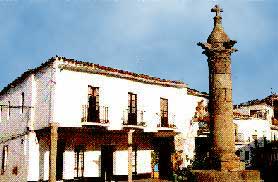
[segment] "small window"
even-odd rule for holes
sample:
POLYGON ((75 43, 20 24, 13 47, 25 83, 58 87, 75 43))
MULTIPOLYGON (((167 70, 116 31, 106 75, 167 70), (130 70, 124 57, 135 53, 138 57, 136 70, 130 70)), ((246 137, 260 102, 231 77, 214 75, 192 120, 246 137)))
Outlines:
POLYGON ((24 111, 24 108, 25 96, 23 91, 21 94, 21 113, 25 112, 24 111))
POLYGON ((7 120, 9 120, 11 112, 10 111, 11 105, 9 100, 8 102, 7 115, 7 120))
POLYGON ((2 161, 1 174, 2 174, 6 171, 7 167, 7 163, 8 153, 8 147, 6 144, 3 149, 2 161))

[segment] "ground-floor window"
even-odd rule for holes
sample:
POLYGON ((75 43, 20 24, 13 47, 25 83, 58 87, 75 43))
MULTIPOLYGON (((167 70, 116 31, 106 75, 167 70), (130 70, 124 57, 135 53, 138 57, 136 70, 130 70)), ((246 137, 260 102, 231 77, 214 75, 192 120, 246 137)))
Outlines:
POLYGON ((133 149, 132 154, 132 170, 133 174, 137 174, 137 146, 133 146, 132 149, 133 149))
POLYGON ((78 178, 83 177, 84 173, 84 148, 82 147, 77 147, 75 150, 75 169, 74 167, 75 173, 75 177, 78 178))
POLYGON ((2 161, 1 174, 2 174, 6 171, 7 167, 7 163, 8 153, 8 147, 6 144, 3 148, 2 161))

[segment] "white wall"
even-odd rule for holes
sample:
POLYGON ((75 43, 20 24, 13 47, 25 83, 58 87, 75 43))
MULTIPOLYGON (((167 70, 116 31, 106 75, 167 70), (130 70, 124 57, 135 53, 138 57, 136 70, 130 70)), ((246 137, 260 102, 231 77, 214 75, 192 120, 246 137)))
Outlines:
POLYGON ((8 105, 8 101, 10 101, 11 108, 10 109, 10 116, 8 116, 8 107, 3 107, 1 112, 0 127, 1 138, 8 138, 12 136, 24 133, 28 126, 31 130, 35 129, 36 130, 45 127, 49 126, 49 122, 52 122, 54 118, 52 115, 54 108, 53 102, 55 97, 55 70, 51 67, 46 67, 34 75, 32 74, 28 76, 25 80, 18 84, 14 87, 10 88, 8 92, 0 97, 0 104, 8 105), (22 98, 22 91, 24 94, 24 109, 22 114, 21 102, 22 98))
POLYGON ((100 177, 101 173, 101 151, 88 151, 84 152, 84 177, 100 177))
POLYGON ((128 80, 119 78, 105 76, 103 75, 79 72, 75 72, 66 70, 57 71, 57 75, 55 95, 55 120, 59 122, 61 127, 80 127, 81 123, 82 111, 81 106, 88 103, 88 85, 95 87, 99 87, 100 93, 100 106, 105 106, 109 107, 109 114, 110 124, 109 129, 122 129, 122 125, 124 112, 128 107, 128 91, 137 94, 137 109, 140 111, 144 111, 144 120, 147 124, 146 131, 155 131, 157 125, 160 119, 159 117, 160 109, 160 97, 168 99, 169 105, 169 122, 171 122, 171 118, 175 119, 177 125, 183 125, 186 120, 186 114, 183 112, 187 109, 185 104, 192 104, 187 102, 186 93, 186 88, 180 88, 166 87, 138 82, 128 80))
POLYGON ((184 113, 185 121, 185 122, 176 123, 178 128, 181 133, 175 137, 175 141, 176 150, 181 151, 179 150, 183 150, 183 154, 182 155, 184 163, 183 166, 185 167, 191 164, 191 160, 193 160, 195 155, 195 137, 197 137, 197 132, 199 128, 198 122, 191 122, 195 114, 196 108, 199 102, 203 100, 205 105, 209 104, 208 103, 208 99, 202 97, 191 95, 186 95, 186 100, 182 108, 182 112, 184 113))
POLYGON ((39 145, 36 134, 35 132, 30 132, 28 135, 28 151, 27 156, 28 168, 28 175, 27 177, 28 181, 38 181, 39 179, 39 172, 40 168, 39 164, 40 160, 39 159, 40 155, 39 150, 39 145))
MULTIPOLYGON (((115 151, 113 154, 113 174, 116 175, 127 175, 128 173, 128 151, 126 150, 122 150, 120 151, 115 151)), ((146 173, 150 173, 152 172, 151 163, 151 154, 152 150, 138 150, 137 153, 137 173, 139 174, 146 173)))
POLYGON ((27 106, 31 106, 32 98, 32 76, 27 77, 22 83, 17 85, 16 87, 12 88, 5 94, 0 97, 0 104, 5 105, 7 105, 6 106, 2 108, 0 124, 0 134, 1 132, 0 140, 3 140, 8 139, 19 134, 23 134, 26 130, 30 120, 31 116, 31 110, 28 108, 24 108, 23 113, 22 112, 21 102, 22 98, 22 92, 24 92, 25 101, 24 105, 27 106), (10 104, 11 108, 8 108, 8 103, 10 100, 10 104), (10 110, 10 116, 8 116, 8 110, 10 110))
POLYGON ((63 179, 73 179, 74 177, 74 168, 75 164, 74 151, 68 151, 68 150, 64 152, 63 157, 64 158, 63 165, 64 166, 63 173, 63 179))
POLYGON ((274 112, 272 107, 267 105, 261 104, 257 105, 243 106, 234 110, 237 111, 241 113, 242 114, 251 116, 250 115, 250 110, 260 110, 267 113, 267 118, 265 118, 269 121, 271 121, 272 117, 274 117, 274 112))
POLYGON ((55 66, 53 67, 47 67, 43 69, 35 75, 35 81, 33 85, 34 87, 35 102, 34 103, 35 111, 34 124, 34 128, 35 130, 50 126, 49 125, 49 123, 54 121, 53 114, 54 108, 54 104, 53 104, 55 97, 55 83, 56 83, 55 79, 56 75, 55 66))
POLYGON ((253 142, 252 135, 257 135, 258 139, 265 137, 266 137, 266 139, 270 141, 271 139, 271 133, 269 121, 260 119, 254 118, 253 119, 241 120, 234 120, 234 123, 237 125, 238 129, 238 133, 242 133, 244 136, 244 140, 247 141, 250 137, 250 142, 253 142))
POLYGON ((29 137, 23 136, 17 138, 13 140, 10 140, 4 143, 0 143, 0 157, 1 163, 2 165, 3 155, 3 149, 4 145, 8 146, 7 167, 6 172, 5 170, 4 174, 0 175, 0 180, 1 182, 20 181, 27 181, 27 173, 28 167, 27 158, 28 138, 29 137), (16 166, 18 170, 18 171, 17 175, 13 174, 13 170, 16 166))

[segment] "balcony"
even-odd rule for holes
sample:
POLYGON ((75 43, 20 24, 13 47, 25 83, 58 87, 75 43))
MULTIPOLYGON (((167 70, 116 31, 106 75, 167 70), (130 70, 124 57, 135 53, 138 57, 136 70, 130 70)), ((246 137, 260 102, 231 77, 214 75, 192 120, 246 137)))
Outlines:
POLYGON ((123 127, 136 128, 142 129, 146 126, 146 122, 144 120, 144 115, 145 111, 136 110, 135 112, 129 112, 129 109, 125 109, 127 110, 124 110, 123 115, 123 119, 122 117, 123 123, 122 122, 123 126, 123 127))
POLYGON ((164 113, 160 115, 160 120, 158 124, 157 125, 157 129, 160 130, 172 130, 176 129, 175 120, 175 115, 173 114, 171 114, 167 112, 168 113, 164 113))
POLYGON ((82 125, 87 125, 104 126, 108 126, 109 122, 108 114, 109 112, 108 107, 104 106, 96 106, 82 105, 82 117, 81 119, 82 125))

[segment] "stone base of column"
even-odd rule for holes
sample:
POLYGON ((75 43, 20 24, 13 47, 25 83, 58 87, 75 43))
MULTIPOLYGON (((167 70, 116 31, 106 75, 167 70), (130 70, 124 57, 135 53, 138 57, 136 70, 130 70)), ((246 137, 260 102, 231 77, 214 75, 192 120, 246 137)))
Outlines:
POLYGON ((213 169, 223 171, 238 171, 245 170, 245 163, 240 161, 239 157, 237 156, 233 153, 228 153, 218 152, 221 154, 215 155, 215 154, 211 156, 215 156, 210 158, 211 165, 209 169, 213 169))
POLYGON ((260 175, 259 171, 255 170, 251 170, 233 171, 228 171, 208 170, 194 170, 192 171, 194 180, 194 182, 260 182, 260 175))
POLYGON ((245 169, 245 163, 243 162, 241 162, 237 160, 232 160, 234 161, 221 161, 220 164, 220 170, 223 171, 240 171, 245 169))

